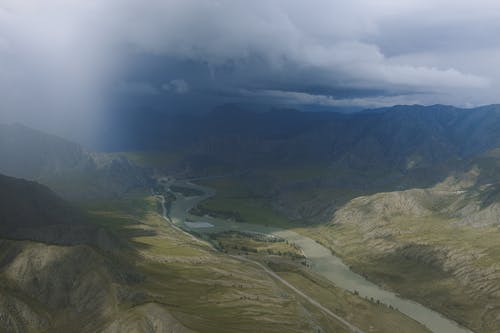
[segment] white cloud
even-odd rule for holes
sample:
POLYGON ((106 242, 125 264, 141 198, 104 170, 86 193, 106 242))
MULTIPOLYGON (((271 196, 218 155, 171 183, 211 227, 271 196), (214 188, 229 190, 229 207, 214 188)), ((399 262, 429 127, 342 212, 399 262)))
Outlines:
MULTIPOLYGON (((188 0, 152 1, 146 6, 135 0, 129 0, 124 3, 114 1, 106 8, 109 12, 118 13, 109 25, 119 32, 114 38, 134 46, 140 52, 152 53, 205 62, 215 69, 228 63, 244 66, 247 60, 253 58, 263 59, 269 68, 261 68, 259 81, 265 81, 267 72, 279 73, 280 68, 299 68, 305 80, 313 81, 318 71, 322 73, 319 85, 334 85, 367 86, 390 90, 406 89, 425 90, 446 94, 456 89, 475 89, 483 95, 485 89, 490 89, 500 78, 476 70, 473 57, 461 63, 432 62, 424 64, 407 61, 395 62, 376 42, 388 32, 384 28, 384 23, 398 20, 398 26, 390 26, 394 30, 411 28, 418 33, 412 36, 415 44, 434 39, 432 35, 418 35, 419 27, 426 26, 431 32, 434 26, 437 34, 444 24, 470 29, 477 24, 484 24, 484 20, 497 21, 500 17, 500 3, 483 0, 473 3, 439 0, 370 1, 366 0, 323 0, 309 1, 271 0, 264 2, 253 2, 233 0, 188 0)), ((485 45, 495 43, 494 37, 499 31, 490 31, 485 45)))
MULTIPOLYGON (((205 64, 215 73, 210 84, 217 89, 219 71, 232 78, 224 84, 237 88, 257 87, 261 90, 289 90, 291 94, 310 93, 309 86, 360 90, 379 90, 381 95, 375 99, 390 102, 395 94, 411 102, 415 99, 455 104, 499 102, 497 92, 500 87, 500 41, 500 2, 489 0, 468 1, 436 0, 313 0, 309 1, 289 0, 248 1, 244 0, 87 0, 0 0, 0 119, 21 116, 56 119, 66 114, 79 126, 79 115, 96 115, 105 107, 112 83, 127 78, 118 88, 129 92, 153 94, 162 90, 141 82, 160 82, 161 78, 142 77, 129 80, 127 76, 130 64, 123 59, 149 54, 205 64)), ((169 77, 183 77, 166 83, 162 89, 179 94, 187 94, 195 77, 176 73, 169 77)), ((339 98, 330 97, 327 93, 318 93, 317 102, 337 103, 339 98)), ((355 98, 343 99, 341 103, 362 103, 355 98)), ((360 95, 363 103, 370 99, 360 95)))
POLYGON ((431 104, 440 103, 434 99, 434 97, 424 94, 413 94, 390 96, 361 97, 359 98, 333 98, 332 96, 319 94, 310 94, 302 92, 274 90, 261 90, 255 91, 241 90, 241 93, 246 96, 256 98, 271 98, 277 100, 282 104, 297 105, 319 105, 337 107, 349 107, 351 106, 365 108, 376 108, 397 105, 431 104))

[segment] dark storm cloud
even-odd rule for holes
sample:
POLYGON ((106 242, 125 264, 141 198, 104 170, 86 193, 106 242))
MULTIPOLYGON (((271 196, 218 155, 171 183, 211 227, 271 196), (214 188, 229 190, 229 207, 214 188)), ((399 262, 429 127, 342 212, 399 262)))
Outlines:
POLYGON ((274 100, 280 103, 363 107, 405 103, 442 103, 469 105, 497 102, 496 94, 500 77, 500 46, 496 38, 500 32, 500 6, 496 1, 398 0, 314 0, 308 1, 286 0, 250 1, 236 0, 74 0, 70 1, 0 0, 0 103, 2 119, 64 119, 65 115, 79 125, 83 119, 98 123, 100 113, 118 98, 161 101, 163 107, 172 108, 181 105, 201 107, 200 103, 215 104, 229 100, 274 100))
POLYGON ((453 1, 272 1, 259 2, 235 1, 170 1, 156 7, 150 3, 148 20, 143 20, 142 12, 129 19, 131 32, 123 32, 122 37, 139 52, 165 57, 164 62, 178 62, 181 68, 187 59, 197 64, 199 80, 193 79, 193 89, 224 91, 233 94, 239 90, 247 97, 269 99, 275 96, 280 102, 309 103, 376 106, 394 103, 446 103, 462 105, 496 102, 495 90, 498 76, 484 70, 484 65, 478 64, 476 51, 480 48, 484 53, 480 60, 495 58, 497 47, 490 38, 498 32, 498 6, 494 2, 482 1, 473 5, 453 1), (208 71, 212 80, 205 80, 208 71))

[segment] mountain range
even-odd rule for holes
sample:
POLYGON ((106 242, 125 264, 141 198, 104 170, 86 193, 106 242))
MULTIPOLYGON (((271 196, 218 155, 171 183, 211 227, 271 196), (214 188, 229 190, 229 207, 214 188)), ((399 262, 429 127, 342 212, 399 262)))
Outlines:
POLYGON ((423 106, 397 106, 348 114, 325 112, 304 112, 282 109, 255 112, 233 105, 226 105, 207 113, 192 115, 163 115, 156 117, 154 113, 139 122, 136 118, 141 115, 127 114, 115 123, 128 135, 122 141, 118 130, 116 136, 120 143, 114 148, 121 150, 157 151, 168 152, 175 157, 167 170, 172 173, 183 173, 188 177, 199 177, 216 174, 245 173, 241 178, 252 190, 272 199, 274 206, 286 213, 292 219, 326 218, 332 213, 331 202, 339 198, 327 198, 330 202, 323 203, 316 200, 314 209, 300 208, 301 203, 292 199, 290 193, 301 192, 314 187, 324 192, 341 191, 348 196, 339 201, 338 206, 355 195, 417 187, 422 188, 436 184, 452 174, 466 172, 474 158, 500 145, 500 106, 493 105, 469 109, 462 109, 446 105, 423 106), (281 176, 272 174, 269 170, 276 170, 281 176), (294 173, 296 177, 287 177, 288 173, 294 173))
MULTIPOLYGON (((408 298, 421 302, 477 332, 492 332, 500 325, 500 249, 497 242, 500 223, 500 106, 493 105, 466 110, 449 106, 396 106, 350 114, 282 109, 256 112, 230 104, 207 113, 150 115, 139 123, 140 114, 126 113, 110 129, 110 141, 101 143, 109 152, 90 152, 77 144, 21 125, 0 125, 0 313, 4 319, 0 328, 10 332, 34 332, 30 327, 42 327, 42 331, 80 329, 80 331, 121 332, 125 327, 146 331, 151 324, 166 330, 174 327, 180 332, 212 327, 209 314, 214 305, 199 301, 199 293, 226 287, 213 295, 221 304, 246 278, 234 273, 241 269, 255 277, 255 284, 248 287, 263 297, 269 290, 280 290, 266 315, 270 322, 289 323, 291 331, 300 331, 305 318, 316 318, 313 310, 304 316, 300 301, 293 299, 293 310, 286 312, 275 304, 281 304, 284 291, 262 273, 249 268, 166 226, 156 210, 158 205, 150 191, 159 175, 193 180, 217 189, 216 196, 201 203, 196 211, 201 215, 239 217, 235 220, 248 223, 275 224, 283 228, 299 228, 299 231, 324 244, 361 275, 408 298), (220 287, 213 278, 213 267, 231 281, 220 287), (167 285, 174 280, 176 284, 190 284, 188 290, 167 285)), ((228 329, 239 327, 228 311, 220 314, 228 329)), ((250 306, 239 290, 239 306, 260 308, 261 305, 256 299, 250 306)), ((318 320, 305 320, 313 332, 318 320)))

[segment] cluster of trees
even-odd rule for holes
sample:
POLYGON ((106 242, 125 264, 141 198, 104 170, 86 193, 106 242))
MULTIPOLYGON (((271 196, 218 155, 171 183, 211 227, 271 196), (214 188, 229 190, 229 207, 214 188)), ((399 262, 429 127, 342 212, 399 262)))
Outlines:
MULTIPOLYGON (((383 305, 387 307, 392 310, 398 310, 398 309, 389 304, 386 304, 379 301, 381 300, 376 300, 372 297, 367 297, 367 295, 364 299, 369 301, 378 305, 383 305)), ((359 296, 359 292, 356 290, 355 289, 352 293, 357 296, 359 296)))
POLYGON ((300 254, 300 248, 295 243, 291 243, 286 240, 280 238, 257 233, 245 232, 226 231, 216 234, 211 234, 209 237, 214 246, 221 251, 227 253, 228 248, 225 247, 229 246, 233 250, 240 251, 246 254, 253 253, 266 253, 270 255, 287 256, 293 259, 304 259, 304 256, 300 254), (270 248, 259 250, 259 248, 246 245, 233 244, 225 245, 223 239, 227 237, 243 238, 249 238, 254 241, 266 243, 284 243, 293 249, 289 250, 278 250, 270 248))

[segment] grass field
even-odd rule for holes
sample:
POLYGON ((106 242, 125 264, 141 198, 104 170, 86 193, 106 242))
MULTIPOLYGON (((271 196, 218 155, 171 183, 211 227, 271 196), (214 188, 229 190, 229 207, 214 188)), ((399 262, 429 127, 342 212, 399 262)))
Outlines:
POLYGON ((211 187, 217 190, 217 195, 203 202, 199 206, 203 212, 212 212, 216 215, 224 215, 224 211, 229 215, 238 216, 244 222, 260 224, 268 226, 289 227, 289 220, 284 216, 275 211, 271 206, 269 199, 261 196, 256 195, 242 182, 235 178, 223 178, 207 180, 199 182, 203 185, 211 187))
POLYGON ((350 322, 364 329, 368 332, 419 332, 426 331, 420 324, 407 318, 402 318, 402 314, 388 308, 384 305, 374 303, 368 300, 361 299, 353 294, 338 289, 328 281, 324 280, 319 277, 301 270, 299 271, 286 270, 281 271, 277 268, 275 268, 281 276, 294 285, 299 286, 306 293, 330 309, 334 309, 335 313, 339 314, 345 318, 350 322))
POLYGON ((216 196, 199 204, 200 214, 208 213, 225 218, 232 216, 245 222, 287 228, 328 222, 332 211, 348 202, 353 198, 367 193, 361 188, 324 185, 323 180, 328 177, 337 178, 341 176, 326 166, 300 166, 280 169, 276 168, 267 170, 253 170, 255 174, 251 177, 241 176, 230 176, 223 178, 200 180, 201 184, 218 190, 216 196))

